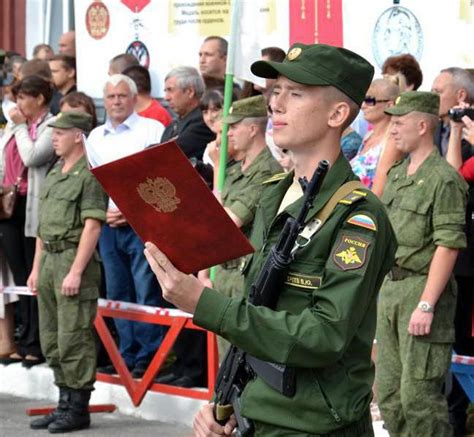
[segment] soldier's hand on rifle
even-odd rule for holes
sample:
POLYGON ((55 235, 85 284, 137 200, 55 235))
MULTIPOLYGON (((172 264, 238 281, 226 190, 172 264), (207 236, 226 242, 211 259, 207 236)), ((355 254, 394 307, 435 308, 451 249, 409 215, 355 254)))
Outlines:
POLYGON ((145 245, 145 255, 149 263, 159 282, 163 292, 163 296, 166 300, 185 312, 194 313, 195 309, 203 291, 204 286, 195 276, 186 274, 176 269, 169 259, 153 243, 147 242, 145 245))
POLYGON ((203 406, 196 415, 193 422, 193 428, 195 437, 210 437, 231 435, 237 424, 234 415, 231 416, 225 426, 221 426, 215 421, 213 413, 213 404, 211 403, 203 406))

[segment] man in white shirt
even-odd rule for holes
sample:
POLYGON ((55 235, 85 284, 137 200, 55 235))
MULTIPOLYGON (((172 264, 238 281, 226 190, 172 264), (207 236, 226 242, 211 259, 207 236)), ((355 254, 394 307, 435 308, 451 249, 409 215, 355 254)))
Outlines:
MULTIPOLYGON (((134 111, 137 95, 136 85, 128 76, 117 74, 109 77, 104 88, 104 104, 107 116, 105 124, 94 129, 90 134, 87 141, 87 155, 92 166, 102 165, 140 151, 153 144, 159 143, 165 127, 159 121, 141 117, 134 111)), ((99 245, 105 271, 107 298, 115 300, 162 307, 162 295, 160 287, 143 254, 144 246, 115 204, 110 200, 105 224, 102 230, 99 245)), ((142 377, 163 338, 163 328, 157 325, 130 321, 123 319, 114 319, 119 337, 121 354, 134 377, 142 377)), ((114 373, 114 366, 108 366, 99 370, 109 373, 114 373)))

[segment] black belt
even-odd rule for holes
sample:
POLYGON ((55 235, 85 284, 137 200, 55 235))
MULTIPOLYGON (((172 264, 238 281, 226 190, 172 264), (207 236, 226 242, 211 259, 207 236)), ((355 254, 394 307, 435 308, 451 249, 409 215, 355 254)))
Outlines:
POLYGON ((421 274, 410 270, 397 266, 395 266, 387 273, 387 277, 392 281, 398 281, 408 278, 406 277, 417 276, 421 274))
POLYGON ((60 240, 58 241, 43 241, 43 247, 47 252, 52 253, 59 253, 64 251, 68 249, 75 248, 79 245, 76 243, 65 240, 60 240))

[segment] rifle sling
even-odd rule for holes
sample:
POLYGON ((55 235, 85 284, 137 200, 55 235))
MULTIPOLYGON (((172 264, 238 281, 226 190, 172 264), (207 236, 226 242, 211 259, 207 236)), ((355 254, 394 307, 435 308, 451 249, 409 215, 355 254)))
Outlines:
POLYGON ((300 232, 291 253, 294 254, 298 248, 306 246, 311 240, 315 233, 320 229, 330 216, 339 202, 341 200, 356 189, 367 188, 359 181, 349 181, 342 185, 333 195, 320 211, 316 215, 316 216, 305 225, 304 229, 300 232))
MULTIPOLYGON (((320 229, 330 216, 339 202, 356 189, 366 188, 360 181, 349 181, 340 187, 313 219, 308 222, 303 230, 299 234, 292 251, 292 255, 299 248, 304 246, 309 243, 314 234, 320 229)), ((247 354, 247 361, 256 373, 272 387, 286 396, 290 397, 294 395, 295 387, 295 374, 292 372, 288 372, 288 366, 269 362, 262 360, 247 354)))

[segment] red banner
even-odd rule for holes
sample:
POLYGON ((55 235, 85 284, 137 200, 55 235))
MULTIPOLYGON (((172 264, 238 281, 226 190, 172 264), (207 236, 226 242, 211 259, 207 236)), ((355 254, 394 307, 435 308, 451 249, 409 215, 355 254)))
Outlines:
POLYGON ((290 45, 296 42, 308 44, 319 43, 342 47, 343 43, 342 1, 343 0, 290 0, 290 45))
POLYGON ((132 12, 138 13, 142 11, 150 2, 152 0, 122 0, 122 3, 126 5, 132 12))

